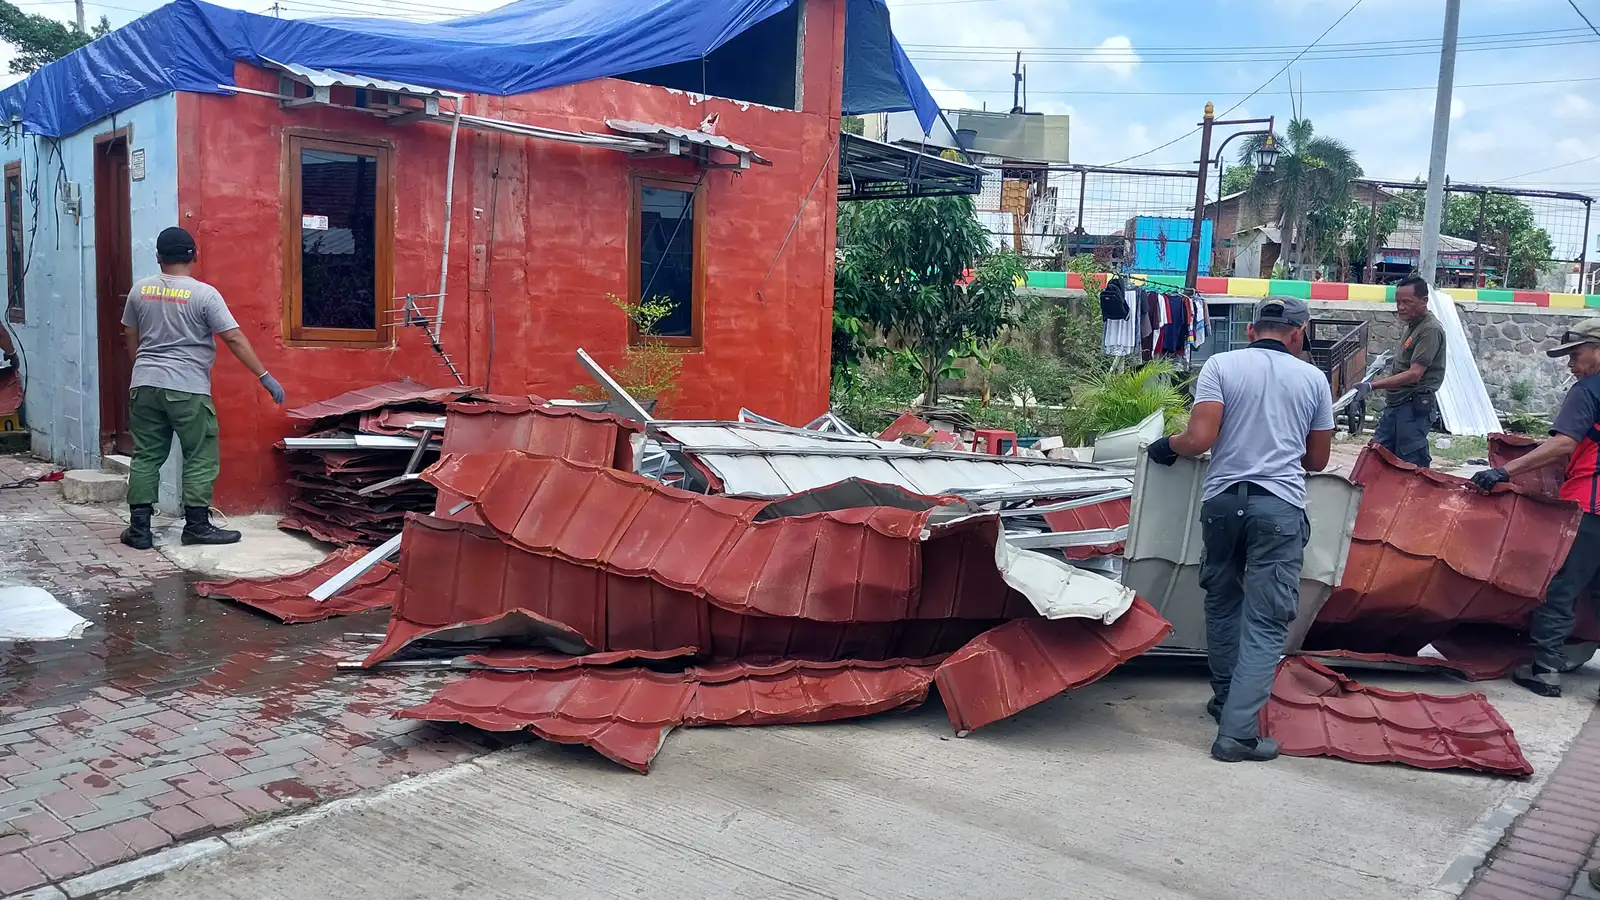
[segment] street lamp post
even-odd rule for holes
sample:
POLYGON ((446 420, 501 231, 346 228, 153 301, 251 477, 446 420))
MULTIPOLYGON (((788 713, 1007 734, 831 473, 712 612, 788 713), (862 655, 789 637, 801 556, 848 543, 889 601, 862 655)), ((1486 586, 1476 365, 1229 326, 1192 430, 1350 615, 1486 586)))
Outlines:
POLYGON ((1189 244, 1190 248, 1185 283, 1187 288, 1194 289, 1197 283, 1208 174, 1208 166, 1213 163, 1210 148, 1213 129, 1217 126, 1266 125, 1265 129, 1242 130, 1228 136, 1218 148, 1214 158, 1219 174, 1219 201, 1221 196, 1221 177, 1223 170, 1223 152, 1229 142, 1238 137, 1265 133, 1266 139, 1254 154, 1258 172, 1265 174, 1273 170, 1280 152, 1276 145, 1274 134, 1275 117, 1228 120, 1215 120, 1214 104, 1207 102, 1201 124, 1202 138, 1196 201, 1189 244))

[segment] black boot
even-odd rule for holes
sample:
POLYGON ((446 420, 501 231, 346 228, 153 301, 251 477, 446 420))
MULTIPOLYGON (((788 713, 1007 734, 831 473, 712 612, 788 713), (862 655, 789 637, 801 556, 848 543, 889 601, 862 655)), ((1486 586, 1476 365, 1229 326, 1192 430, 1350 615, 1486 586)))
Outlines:
POLYGON ((146 504, 130 506, 130 523, 121 536, 122 543, 135 549, 144 550, 152 549, 153 539, 151 524, 153 506, 146 504))
POLYGON ((241 539, 241 532, 217 528, 210 521, 208 507, 186 507, 186 523, 181 536, 181 543, 185 545, 199 544, 214 545, 233 544, 241 539))

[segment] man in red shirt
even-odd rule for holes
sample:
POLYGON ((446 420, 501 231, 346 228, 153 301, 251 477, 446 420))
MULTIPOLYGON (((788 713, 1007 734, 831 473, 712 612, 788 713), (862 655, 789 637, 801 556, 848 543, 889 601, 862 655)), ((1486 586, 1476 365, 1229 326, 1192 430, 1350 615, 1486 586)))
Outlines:
POLYGON ((1561 695, 1560 672, 1567 660, 1563 647, 1573 632, 1577 600, 1600 586, 1600 318, 1590 318, 1564 333, 1561 345, 1546 352, 1552 358, 1567 357, 1569 369, 1578 381, 1569 391, 1551 428, 1551 436, 1528 454, 1503 466, 1477 472, 1471 480, 1486 491, 1518 474, 1564 460, 1566 467, 1561 499, 1577 503, 1583 510, 1579 531, 1562 566, 1550 583, 1544 603, 1532 613, 1528 629, 1535 648, 1535 661, 1514 671, 1513 680, 1538 694, 1554 698, 1561 695))

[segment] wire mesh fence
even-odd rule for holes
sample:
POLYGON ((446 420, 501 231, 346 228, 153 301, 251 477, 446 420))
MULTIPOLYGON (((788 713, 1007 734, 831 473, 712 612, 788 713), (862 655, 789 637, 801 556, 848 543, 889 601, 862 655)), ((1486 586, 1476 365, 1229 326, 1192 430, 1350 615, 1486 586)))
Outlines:
MULTIPOLYGON (((1197 171, 1014 163, 985 158, 983 192, 975 199, 979 217, 998 248, 1017 250, 1031 269, 1062 271, 1073 256, 1094 255, 1100 268, 1154 275, 1184 275, 1189 261, 1197 171)), ((1298 230, 1280 219, 1271 203, 1261 210, 1237 195, 1208 199, 1200 229, 1198 274, 1390 283, 1416 271, 1420 259, 1423 183, 1362 179, 1351 184, 1351 208, 1339 233, 1306 250, 1316 258, 1297 256, 1298 230)), ((1436 282, 1443 286, 1587 293, 1600 288, 1599 266, 1589 250, 1593 197, 1575 193, 1448 182, 1436 282)))
MULTIPOLYGON (((1186 269, 1198 172, 1067 165, 1014 164, 984 160, 983 193, 975 198, 978 213, 998 248, 1015 250, 1024 256, 1030 268, 1062 271, 1073 256, 1088 254, 1097 257, 1104 267, 1158 274, 1183 274, 1186 269)), ((1202 272, 1209 269, 1203 254, 1202 272)))
MULTIPOLYGON (((1585 194, 1447 182, 1435 282, 1443 286, 1586 293, 1593 288, 1589 248, 1593 198, 1585 194)), ((1416 270, 1419 258, 1424 186, 1420 182, 1360 181, 1371 188, 1366 199, 1370 251, 1359 273, 1360 280, 1373 283, 1391 282, 1416 270)))

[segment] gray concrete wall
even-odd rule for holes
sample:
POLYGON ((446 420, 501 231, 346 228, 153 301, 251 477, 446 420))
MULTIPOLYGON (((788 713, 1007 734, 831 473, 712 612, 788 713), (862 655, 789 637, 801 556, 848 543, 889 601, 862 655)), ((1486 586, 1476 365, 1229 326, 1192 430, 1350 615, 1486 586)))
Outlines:
MULTIPOLYGON (((1543 353, 1572 323, 1597 314, 1596 310, 1557 310, 1497 303, 1458 303, 1476 363, 1496 408, 1503 412, 1528 411, 1553 414, 1572 382, 1563 360, 1551 360, 1543 353), (1531 387, 1531 396, 1524 409, 1512 400, 1512 386, 1523 381, 1531 387)), ((1360 319, 1369 322, 1369 350, 1375 354, 1397 346, 1403 330, 1392 303, 1312 301, 1310 305, 1315 316, 1360 319)))

